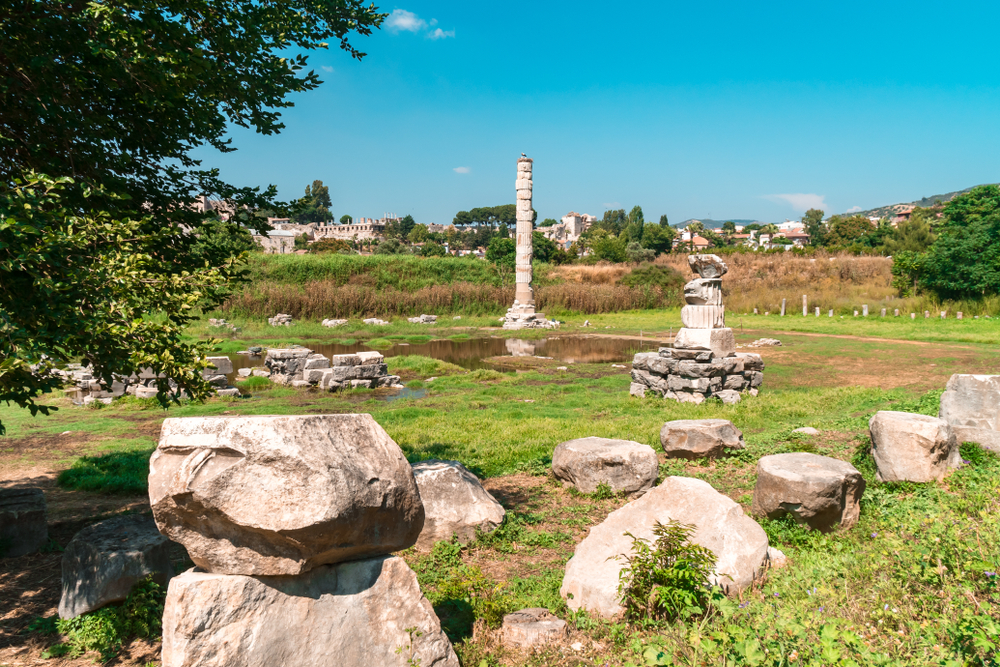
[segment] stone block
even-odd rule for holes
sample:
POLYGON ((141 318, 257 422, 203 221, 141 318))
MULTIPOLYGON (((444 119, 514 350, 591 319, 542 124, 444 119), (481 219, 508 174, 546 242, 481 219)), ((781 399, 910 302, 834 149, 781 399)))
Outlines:
POLYGON ((697 254, 688 256, 689 267, 703 279, 718 279, 727 273, 728 269, 727 265, 719 256, 712 254, 697 254))
POLYGON ((660 441, 667 458, 695 459, 719 457, 745 448, 742 432, 729 421, 720 419, 705 419, 701 420, 678 420, 666 422, 660 431, 660 441))
POLYGON ((305 382, 312 384, 320 384, 324 377, 328 377, 332 376, 332 369, 324 368, 317 368, 304 371, 303 378, 305 382))
POLYGON ((155 522, 147 515, 123 515, 87 526, 76 534, 67 546, 62 556, 62 593, 58 610, 60 618, 69 619, 100 608, 108 604, 124 601, 135 584, 151 574, 156 583, 165 586, 174 573, 170 559, 170 541, 158 532, 155 522))
POLYGON ((735 595, 752 585, 760 573, 767 554, 768 540, 762 528, 742 510, 736 502, 712 488, 706 481, 684 477, 668 477, 662 484, 610 514, 604 522, 590 529, 588 536, 577 545, 573 556, 567 564, 560 592, 571 610, 585 609, 603 618, 613 618, 623 611, 618 594, 619 574, 632 552, 633 537, 654 541, 653 529, 656 522, 665 523, 674 520, 695 526, 692 541, 711 550, 716 558, 715 571, 707 583, 720 585, 729 595, 735 595))
POLYGON ((649 371, 649 361, 655 359, 659 359, 658 353, 646 352, 648 353, 638 353, 634 355, 632 365, 634 369, 649 371))
POLYGON ((709 378, 686 378, 676 375, 670 375, 667 379, 667 390, 675 392, 683 391, 703 393, 710 391, 711 384, 709 378))
POLYGON ((47 521, 47 509, 44 494, 40 488, 7 488, 0 490, 0 557, 18 557, 36 552, 48 542, 47 521))
POLYGON ((385 556, 319 567, 298 577, 227 575, 190 570, 170 580, 163 617, 161 667, 327 667, 334 665, 371 667, 417 665, 432 667, 459 667, 459 661, 431 605, 421 591, 415 574, 401 558, 385 556))
POLYGON ((532 180, 529 178, 517 178, 515 185, 516 190, 531 190, 533 186, 532 180))
POLYGON ((633 382, 630 385, 630 395, 642 398, 645 397, 647 386, 641 383, 633 382))
POLYGON ((241 395, 240 389, 236 387, 224 387, 216 390, 216 396, 226 396, 237 397, 241 395))
POLYGON ((940 401, 939 417, 951 426, 959 442, 974 442, 987 449, 1000 452, 1000 375, 955 374, 949 380, 940 401))
POLYGON ((860 503, 865 487, 865 482, 860 472, 847 462, 810 453, 799 452, 764 456, 758 462, 756 484, 753 497, 753 514, 774 519, 790 514, 798 523, 827 533, 838 526, 845 531, 857 523, 860 513, 860 503))
POLYGON ((721 280, 715 279, 703 279, 699 278, 688 282, 684 287, 684 296, 686 304, 695 305, 706 305, 723 306, 721 286, 721 280))
POLYGON ((501 642, 509 648, 522 649, 536 648, 564 640, 568 635, 567 622, 551 614, 546 608, 531 608, 521 610, 504 616, 501 629, 501 642))
POLYGON ((361 380, 358 379, 354 380, 350 380, 349 383, 352 389, 360 389, 358 388, 367 389, 372 388, 374 380, 361 380))
MULTIPOLYGON (((715 356, 712 351, 708 350, 680 349, 673 349, 669 358, 678 361, 688 360, 703 363, 711 362, 715 356)), ((662 351, 660 356, 663 356, 662 351)))
POLYGON ((208 375, 215 375, 220 374, 224 375, 233 373, 233 365, 231 359, 225 356, 215 356, 206 358, 212 365, 210 368, 203 370, 203 374, 208 375))
POLYGON ((479 479, 457 461, 426 460, 412 465, 413 472, 425 510, 425 523, 416 543, 417 550, 430 551, 436 542, 450 540, 455 535, 461 543, 466 543, 475 538, 477 530, 489 533, 502 523, 506 511, 483 487, 479 479))
POLYGON ((747 353, 741 352, 736 354, 737 358, 743 361, 744 366, 744 370, 764 371, 764 363, 760 354, 754 353, 747 353))
POLYGON ((330 368, 330 360, 322 355, 313 355, 306 359, 303 369, 304 370, 323 369, 330 368))
POLYGON ((725 368, 719 359, 708 363, 686 360, 676 362, 674 373, 685 378, 709 378, 723 375, 725 372, 725 368))
POLYGON ((382 364, 384 360, 384 357, 381 352, 375 351, 363 351, 361 352, 355 353, 359 360, 359 365, 363 365, 382 364))
POLYGON ((738 404, 741 400, 741 394, 737 391, 730 389, 725 389, 713 392, 713 396, 720 399, 725 404, 738 404))
POLYGON ((424 512, 410 466, 399 447, 369 415, 333 415, 169 418, 163 422, 159 444, 150 461, 149 494, 159 531, 186 547, 195 564, 208 571, 231 574, 300 574, 316 566, 393 552, 413 546, 423 525, 424 512))
POLYGON ((346 366, 352 366, 361 364, 360 359, 357 354, 345 354, 341 355, 333 355, 331 358, 331 363, 333 367, 346 366))
POLYGON ((728 375, 724 377, 723 386, 723 390, 730 390, 741 391, 748 386, 747 382, 742 374, 736 374, 732 375, 728 375))
POLYGON ((734 334, 730 328, 714 329, 696 329, 682 328, 678 332, 674 342, 675 349, 679 348, 689 350, 710 351, 717 357, 727 357, 734 354, 736 347, 734 334))
POLYGON ((517 200, 530 200, 532 197, 532 192, 529 188, 528 190, 516 190, 516 196, 517 200))
POLYGON ((876 465, 876 479, 883 482, 901 481, 926 482, 942 479, 950 470, 959 466, 961 462, 958 442, 950 425, 942 419, 923 415, 892 411, 879 411, 871 418, 869 425, 872 442, 872 452, 876 465))
POLYGON ((552 459, 552 470, 555 478, 583 493, 594 493, 600 484, 606 484, 614 493, 638 494, 651 489, 658 475, 658 462, 656 454, 650 446, 633 441, 594 437, 586 437, 561 443, 555 448, 552 459))

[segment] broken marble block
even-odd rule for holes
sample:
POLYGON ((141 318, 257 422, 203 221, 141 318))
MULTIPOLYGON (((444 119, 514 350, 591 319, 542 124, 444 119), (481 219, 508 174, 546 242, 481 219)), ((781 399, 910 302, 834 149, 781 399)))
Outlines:
POLYGON ((455 535, 461 543, 466 543, 475 538, 477 530, 486 533, 491 532, 504 521, 505 510, 482 485, 478 478, 457 461, 441 461, 432 459, 413 464, 413 472, 425 510, 424 525, 416 544, 418 550, 429 551, 437 541, 450 540, 455 535))
POLYGON ((593 494, 602 483, 614 493, 639 494, 653 487, 658 475, 658 461, 655 451, 649 446, 634 441, 594 437, 586 437, 560 443, 555 449, 552 459, 552 474, 559 480, 583 493, 593 494))
POLYGON ((230 574, 294 575, 321 565, 375 556, 405 549, 415 543, 424 523, 424 510, 410 464, 390 436, 367 414, 328 415, 168 418, 163 422, 160 442, 150 461, 149 490, 154 517, 161 532, 186 547, 195 565, 212 572, 230 574))
POLYGON ((0 557, 16 557, 36 552, 48 542, 46 501, 42 490, 37 488, 9 488, 0 490, 0 557))

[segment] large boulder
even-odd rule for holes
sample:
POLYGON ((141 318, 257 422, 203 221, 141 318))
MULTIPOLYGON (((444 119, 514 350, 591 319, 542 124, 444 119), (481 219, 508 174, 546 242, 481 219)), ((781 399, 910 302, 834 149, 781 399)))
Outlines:
POLYGON ((892 411, 879 411, 870 420, 869 425, 872 442, 872 452, 875 462, 878 481, 887 482, 903 481, 926 482, 942 479, 951 468, 957 468, 961 463, 959 444, 951 427, 942 419, 923 415, 892 411))
POLYGON ((46 502, 43 491, 37 488, 9 488, 0 490, 0 557, 16 557, 36 552, 48 542, 46 502))
POLYGON ((171 542, 159 532, 151 516, 127 515, 109 519, 89 526, 78 532, 66 547, 62 559, 62 594, 58 610, 61 618, 70 619, 111 603, 123 601, 137 582, 150 575, 156 583, 165 586, 174 573, 169 556, 171 542))
POLYGON ((413 472, 424 507, 425 515, 424 525, 417 540, 416 547, 421 550, 430 550, 436 542, 451 539, 454 534, 460 542, 467 543, 475 537, 477 529, 488 533, 501 524, 505 515, 505 510, 483 487, 478 478, 457 461, 426 460, 413 465, 413 472))
POLYGON ((211 572, 234 574, 299 574, 316 566, 389 553, 414 545, 424 523, 424 511, 411 468, 399 447, 369 414, 175 418, 163 421, 160 442, 150 461, 149 490, 153 513, 160 531, 185 547, 196 565, 211 572))
POLYGON ((546 608, 530 608, 517 611, 504 616, 501 631, 501 640, 504 645, 513 648, 525 649, 538 647, 565 639, 568 635, 567 622, 551 614, 546 608))
POLYGON ((1000 453, 1000 375, 955 374, 948 381, 945 392, 941 396, 939 416, 951 426, 959 443, 966 442, 976 443, 987 449, 1000 453))
POLYGON ((764 456, 758 461, 756 486, 753 497, 753 513, 773 519, 789 514, 799 523, 824 532, 837 527, 847 529, 856 524, 860 513, 860 501, 865 488, 865 482, 860 472, 847 462, 815 454, 799 452, 764 456))
POLYGON ((658 475, 658 462, 656 454, 651 447, 634 441, 594 437, 586 437, 560 443, 555 449, 552 459, 552 471, 556 478, 584 493, 594 493, 600 484, 605 484, 613 491, 631 494, 644 492, 654 485, 658 475))
POLYGON ((660 441, 667 458, 697 459, 702 458, 715 458, 745 448, 742 432, 729 421, 720 419, 702 419, 700 420, 676 420, 665 423, 660 432, 660 441))
POLYGON ((585 609, 606 618, 614 617, 623 611, 618 595, 619 573, 626 562, 624 557, 632 555, 632 538, 624 533, 653 542, 654 523, 673 520, 695 526, 692 541, 711 550, 718 560, 710 583, 721 585, 730 594, 736 594, 752 584, 767 556, 768 540, 762 528, 751 518, 746 516, 739 505, 701 480, 682 477, 668 477, 665 481, 642 496, 610 514, 605 521, 590 530, 589 534, 577 547, 567 566, 560 593, 571 610, 585 609))
POLYGON ((298 577, 222 575, 191 570, 170 580, 163 617, 161 667, 327 667, 331 665, 382 667, 416 665, 424 667, 459 667, 458 659, 431 605, 420 590, 416 576, 401 558, 385 556, 316 568, 298 577))

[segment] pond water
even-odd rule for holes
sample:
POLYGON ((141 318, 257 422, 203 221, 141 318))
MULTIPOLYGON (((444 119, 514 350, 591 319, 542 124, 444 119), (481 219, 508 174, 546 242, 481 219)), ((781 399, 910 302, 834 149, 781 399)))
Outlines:
MULTIPOLYGON (((390 348, 378 348, 385 357, 408 355, 420 355, 448 362, 472 370, 483 368, 502 368, 504 364, 490 363, 485 360, 495 357, 547 357, 565 363, 603 363, 630 362, 636 352, 657 349, 667 343, 650 339, 617 338, 602 336, 551 336, 547 338, 532 340, 499 337, 473 338, 466 340, 434 340, 424 343, 395 342, 390 348)), ((327 357, 373 349, 361 343, 350 345, 331 343, 313 342, 307 347, 327 357)), ((263 365, 263 355, 230 355, 235 369, 263 365)))

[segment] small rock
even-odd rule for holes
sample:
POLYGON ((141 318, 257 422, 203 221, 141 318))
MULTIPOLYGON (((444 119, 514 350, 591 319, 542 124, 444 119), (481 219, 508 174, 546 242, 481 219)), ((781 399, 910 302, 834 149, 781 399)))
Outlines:
POLYGON ((574 642, 574 643, 570 645, 573 650, 578 652, 583 650, 584 646, 581 642, 574 642))
POLYGON ((783 552, 774 547, 769 546, 767 550, 767 561, 772 569, 779 569, 784 567, 788 564, 789 560, 783 552))
POLYGON ((568 370, 568 367, 564 366, 558 366, 560 367, 556 367, 556 370, 564 371, 568 370))
POLYGON ((501 633, 502 642, 506 647, 523 649, 537 647, 563 640, 568 636, 567 622, 551 614, 546 608, 530 608, 504 615, 501 633))
POLYGON ((239 368, 236 374, 240 377, 245 378, 250 376, 253 370, 254 369, 248 368, 239 368))
POLYGON ((363 323, 367 325, 378 326, 386 326, 390 324, 388 321, 385 321, 378 318, 369 318, 363 320, 363 323))
POLYGON ((739 391, 728 389, 714 392, 713 396, 717 397, 725 404, 732 405, 737 404, 741 401, 742 397, 739 391))
POLYGON ((241 395, 240 389, 236 387, 224 387, 216 390, 216 396, 224 396, 237 397, 241 395))
POLYGON ((479 479, 457 461, 426 460, 412 465, 413 473, 425 511, 425 522, 416 543, 417 550, 429 551, 437 541, 451 540, 454 534, 463 545, 475 538, 477 529, 483 532, 490 532, 502 523, 506 511, 483 487, 479 479))
MULTIPOLYGON (((714 458, 722 456, 745 447, 742 433, 730 421, 718 419, 705 419, 701 420, 678 420, 665 423, 660 432, 660 441, 667 458, 681 458, 685 459, 714 458)), ((678 392, 678 401, 683 393, 678 392)))
POLYGON ((0 557, 17 557, 36 552, 48 542, 46 501, 43 491, 37 488, 8 488, 0 490, 0 542, 5 548, 0 551, 0 557))
POLYGON ((646 390, 647 388, 645 384, 634 382, 630 383, 630 395, 639 397, 641 398, 645 396, 646 390))
POLYGON ((617 364, 612 364, 611 366, 612 368, 623 369, 627 367, 625 365, 617 364))
POLYGON ((454 315, 453 320, 460 320, 463 318, 460 316, 455 316, 454 315))
POLYGON ((876 478, 880 481, 900 481, 927 482, 942 479, 950 469, 959 467, 961 460, 958 442, 952 429, 944 420, 929 416, 893 411, 879 411, 871 418, 869 425, 872 441, 872 452, 876 465, 876 478))
POLYGON ((349 321, 346 319, 324 319, 321 324, 325 327, 334 328, 347 325, 349 321))
POLYGON ((137 582, 151 574, 156 583, 165 586, 173 574, 169 551, 171 542, 158 532, 155 522, 150 516, 126 515, 99 522, 80 530, 68 544, 62 558, 62 592, 58 611, 61 618, 70 619, 112 603, 123 601, 137 582))
POLYGON ((798 433, 811 436, 819 435, 820 431, 812 427, 802 427, 793 430, 792 433, 798 433))
POLYGON ((828 532, 837 527, 845 531, 857 523, 860 512, 860 503, 865 487, 865 482, 860 472, 847 462, 810 453, 799 452, 764 456, 758 461, 756 485, 753 496, 753 514, 774 519, 790 514, 798 523, 823 532, 828 532))
POLYGON ((594 437, 586 437, 561 443, 555 448, 552 459, 552 471, 556 478, 584 493, 594 493, 600 484, 605 484, 615 493, 637 494, 651 489, 658 475, 658 461, 655 451, 647 445, 632 441, 594 437))

